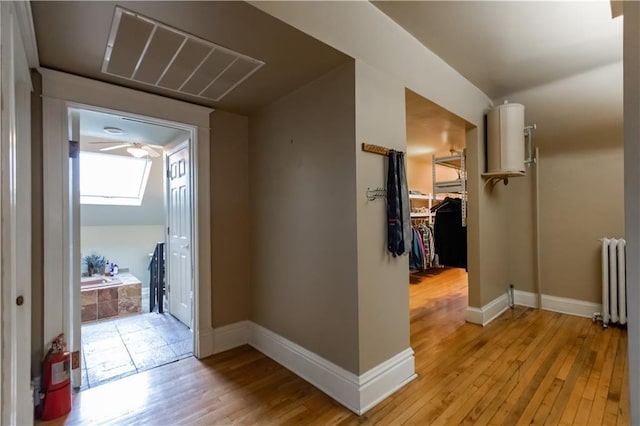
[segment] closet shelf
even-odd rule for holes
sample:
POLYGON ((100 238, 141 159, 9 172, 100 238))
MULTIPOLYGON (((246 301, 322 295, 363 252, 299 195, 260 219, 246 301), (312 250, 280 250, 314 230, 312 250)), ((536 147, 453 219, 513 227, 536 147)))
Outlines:
POLYGON ((462 226, 466 226, 466 211, 467 195, 466 182, 467 174, 465 160, 466 150, 463 150, 461 153, 453 155, 441 157, 433 156, 433 166, 432 170, 433 186, 433 191, 434 195, 445 193, 455 193, 459 194, 462 201, 462 226), (438 181, 437 176, 437 166, 441 166, 454 169, 458 171, 458 179, 449 181, 438 181))
POLYGON ((461 178, 457 180, 437 182, 434 185, 434 193, 460 193, 464 192, 464 183, 461 178))
POLYGON ((452 168, 457 170, 461 170, 464 168, 464 164, 462 160, 463 154, 459 155, 455 155, 444 157, 434 157, 434 165, 440 165, 446 167, 452 168))
POLYGON ((409 215, 413 218, 428 218, 432 216, 433 214, 434 213, 424 212, 425 213, 419 212, 413 212, 409 215))
POLYGON ((490 172, 482 173, 481 177, 490 179, 493 178, 502 178, 515 177, 526 176, 525 172, 518 171, 510 172, 499 171, 501 172, 490 172))
POLYGON ((430 195, 418 194, 409 194, 409 198, 411 199, 422 200, 431 200, 434 198, 429 194, 430 195))

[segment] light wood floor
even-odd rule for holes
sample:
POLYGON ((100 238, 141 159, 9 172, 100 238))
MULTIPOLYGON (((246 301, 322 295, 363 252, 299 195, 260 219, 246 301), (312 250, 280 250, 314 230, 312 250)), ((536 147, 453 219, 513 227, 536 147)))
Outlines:
POLYGON ((416 369, 419 377, 360 418, 306 382, 250 347, 244 346, 200 361, 190 358, 82 392, 74 397, 72 414, 53 424, 146 424, 163 425, 186 424, 372 424, 391 425, 407 423, 425 425, 476 424, 629 425, 626 354, 627 332, 613 327, 605 330, 588 319, 519 307, 505 313, 486 327, 463 323, 466 304, 466 275, 463 270, 446 270, 429 279, 412 279, 411 290, 411 344, 416 353, 416 369))

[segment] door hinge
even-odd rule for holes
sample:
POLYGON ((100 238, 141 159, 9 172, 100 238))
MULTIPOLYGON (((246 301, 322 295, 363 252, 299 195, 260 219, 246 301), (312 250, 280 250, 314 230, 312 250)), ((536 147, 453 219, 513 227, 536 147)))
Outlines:
POLYGON ((167 235, 171 234, 170 233, 170 227, 167 227, 167 235))

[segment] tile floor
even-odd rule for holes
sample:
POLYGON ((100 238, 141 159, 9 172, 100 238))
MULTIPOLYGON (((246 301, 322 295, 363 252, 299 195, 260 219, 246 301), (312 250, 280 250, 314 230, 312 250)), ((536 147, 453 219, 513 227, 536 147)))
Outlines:
POLYGON ((169 314, 147 313, 82 325, 82 390, 178 360, 192 355, 193 339, 190 329, 169 314))

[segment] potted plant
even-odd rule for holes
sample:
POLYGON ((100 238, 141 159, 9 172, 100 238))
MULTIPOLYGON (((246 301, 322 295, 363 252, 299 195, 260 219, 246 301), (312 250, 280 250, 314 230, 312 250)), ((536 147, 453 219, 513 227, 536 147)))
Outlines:
POLYGON ((94 274, 103 275, 105 272, 105 267, 108 263, 107 259, 103 256, 96 253, 91 253, 93 254, 88 255, 83 258, 83 262, 86 264, 88 276, 93 276, 94 274))

